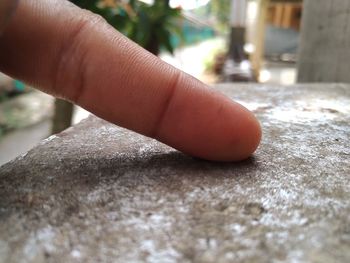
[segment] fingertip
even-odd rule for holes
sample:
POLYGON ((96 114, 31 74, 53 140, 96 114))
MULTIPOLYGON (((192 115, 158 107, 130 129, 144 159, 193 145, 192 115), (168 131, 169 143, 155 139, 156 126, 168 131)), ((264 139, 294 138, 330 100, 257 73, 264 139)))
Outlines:
POLYGON ((261 128, 259 122, 253 114, 249 110, 213 89, 207 87, 202 83, 184 76, 179 82, 179 86, 171 104, 168 108, 161 126, 160 127, 157 139, 183 152, 206 160, 227 162, 240 161, 245 159, 252 155, 259 145, 261 138, 261 128))
MULTIPOLYGON (((240 126, 237 131, 232 131, 232 143, 227 143, 227 155, 220 160, 224 161, 241 161, 246 159, 250 157, 257 149, 260 143, 262 136, 262 131, 260 123, 253 113, 238 103, 233 103, 235 108, 241 107, 242 111, 240 118, 240 126)), ((231 120, 234 122, 236 120, 231 120)))
POLYGON ((238 162, 246 159, 253 155, 260 143, 262 136, 262 132, 260 124, 258 120, 253 113, 240 104, 233 101, 225 97, 221 103, 226 104, 227 109, 226 113, 222 113, 217 120, 218 124, 209 127, 216 133, 211 135, 213 141, 217 141, 215 147, 210 146, 204 150, 202 149, 197 153, 201 158, 213 161, 228 162, 238 162), (215 130, 215 126, 220 128, 215 130))

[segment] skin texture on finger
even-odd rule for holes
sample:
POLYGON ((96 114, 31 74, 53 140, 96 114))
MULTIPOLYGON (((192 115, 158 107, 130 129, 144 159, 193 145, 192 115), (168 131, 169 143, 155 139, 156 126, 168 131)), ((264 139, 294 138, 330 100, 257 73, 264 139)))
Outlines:
POLYGON ((12 20, 0 38, 0 70, 8 74, 23 80, 48 93, 71 100, 97 115, 116 124, 154 138, 188 154, 209 160, 226 161, 235 161, 245 159, 253 153, 259 144, 261 133, 259 124, 253 115, 243 107, 209 88, 199 81, 163 62, 127 39, 107 24, 99 17, 81 9, 64 0, 28 0, 21 1, 12 20))

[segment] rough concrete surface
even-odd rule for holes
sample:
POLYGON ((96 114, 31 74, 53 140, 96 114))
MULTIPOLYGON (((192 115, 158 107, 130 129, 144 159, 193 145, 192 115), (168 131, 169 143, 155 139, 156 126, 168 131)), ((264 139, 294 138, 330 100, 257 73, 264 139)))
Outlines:
POLYGON ((48 138, 35 148, 22 156, 0 168, 0 262, 219 262, 314 262, 319 263, 350 262, 350 85, 318 85, 293 86, 221 85, 220 90, 255 111, 262 123, 264 134, 263 142, 253 158, 240 163, 214 163, 191 158, 153 140, 120 128, 93 117, 58 135, 48 138))

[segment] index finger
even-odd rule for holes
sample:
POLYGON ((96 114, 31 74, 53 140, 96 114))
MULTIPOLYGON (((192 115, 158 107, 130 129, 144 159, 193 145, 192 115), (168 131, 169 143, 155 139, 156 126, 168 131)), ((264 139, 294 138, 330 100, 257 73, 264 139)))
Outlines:
POLYGON ((5 28, 7 23, 16 7, 18 0, 2 0, 0 3, 0 35, 4 29, 5 28))
POLYGON ((11 75, 26 81, 49 93, 66 98, 80 105, 98 116, 124 127, 157 139, 188 154, 211 160, 231 161, 245 159, 254 152, 259 143, 261 134, 260 127, 256 119, 248 110, 209 88, 197 80, 167 64, 130 41, 115 30, 99 17, 76 7, 67 1, 57 0, 27 0, 21 1, 15 15, 0 40, 0 69, 11 75))

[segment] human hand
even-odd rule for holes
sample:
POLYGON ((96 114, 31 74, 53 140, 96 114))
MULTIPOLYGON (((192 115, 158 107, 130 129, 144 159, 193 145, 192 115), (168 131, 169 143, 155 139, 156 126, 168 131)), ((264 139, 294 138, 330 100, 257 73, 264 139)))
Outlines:
MULTIPOLYGON (((110 26, 100 17, 77 7, 65 0, 21 0, 13 16, 0 36, 0 70, 9 75, 22 80, 50 94, 72 101, 102 118, 121 126, 156 139, 188 154, 209 160, 224 161, 237 161, 249 157, 255 150, 260 142, 261 132, 259 123, 248 110, 183 72, 167 64, 129 40, 110 26)), ((9 11, 9 6, 0 5, 0 18, 5 18, 4 13, 9 11)), ((0 20, 0 30, 5 20, 0 20)))

